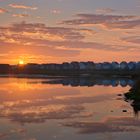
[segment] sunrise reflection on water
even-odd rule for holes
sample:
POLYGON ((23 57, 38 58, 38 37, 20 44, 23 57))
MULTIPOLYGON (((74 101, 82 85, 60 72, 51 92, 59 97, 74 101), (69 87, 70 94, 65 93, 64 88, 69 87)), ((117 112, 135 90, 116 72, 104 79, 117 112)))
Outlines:
POLYGON ((139 118, 135 116, 133 108, 129 102, 124 101, 124 95, 131 87, 133 81, 129 79, 116 79, 119 81, 103 79, 105 80, 98 79, 91 81, 88 79, 50 79, 9 78, 0 78, 0 103, 1 101, 0 110, 1 108, 0 117, 0 125, 4 127, 0 127, 0 139, 7 140, 47 140, 45 139, 51 140, 55 139, 62 140, 68 140, 72 139, 75 140, 94 139, 105 140, 117 138, 124 140, 124 139, 139 138, 140 122, 139 118), (114 82, 119 84, 115 85, 114 86, 114 82), (124 84, 126 80, 127 84, 124 84))

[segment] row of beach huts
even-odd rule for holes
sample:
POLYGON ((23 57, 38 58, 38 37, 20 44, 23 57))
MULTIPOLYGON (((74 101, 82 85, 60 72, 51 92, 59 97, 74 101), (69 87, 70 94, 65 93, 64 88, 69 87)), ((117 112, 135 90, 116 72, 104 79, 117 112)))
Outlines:
MULTIPOLYGON (((23 71, 26 73, 34 74, 38 73, 40 74, 57 75, 73 75, 96 74, 103 74, 126 75, 139 75, 140 73, 140 62, 126 62, 124 61, 120 63, 116 62, 114 62, 108 63, 110 62, 97 63, 89 61, 90 62, 69 62, 71 63, 65 62, 61 64, 49 63, 51 64, 37 64, 31 63, 24 66, 23 71)), ((17 67, 20 68, 20 66, 17 67)), ((21 72, 21 69, 20 70, 21 72)))
POLYGON ((120 63, 116 62, 109 62, 97 63, 89 61, 87 62, 78 62, 74 61, 76 62, 69 62, 71 63, 65 62, 61 64, 51 63, 47 64, 43 64, 29 63, 25 65, 16 65, 0 64, 0 73, 2 73, 2 71, 7 73, 9 71, 10 73, 14 73, 39 74, 46 74, 64 75, 71 74, 69 75, 76 74, 97 74, 95 73, 104 74, 123 74, 121 75, 128 74, 138 74, 139 76, 140 70, 140 62, 126 62, 124 61, 120 63))
POLYGON ((30 63, 24 66, 25 67, 28 69, 35 69, 52 70, 57 70, 55 71, 60 70, 131 70, 129 71, 134 70, 140 70, 140 62, 128 62, 128 63, 124 61, 120 63, 116 62, 109 63, 109 62, 98 63, 90 62, 70 62, 72 63, 65 62, 61 64, 49 63, 51 64, 40 64, 30 63))

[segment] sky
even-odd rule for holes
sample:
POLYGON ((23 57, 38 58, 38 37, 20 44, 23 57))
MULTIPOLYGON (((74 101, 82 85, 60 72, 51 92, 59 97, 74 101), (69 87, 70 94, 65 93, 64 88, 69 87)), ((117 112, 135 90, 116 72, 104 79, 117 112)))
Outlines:
POLYGON ((110 61, 108 62, 117 61, 140 61, 140 0, 29 0, 0 0, 0 63, 4 63, 15 64, 22 60, 26 63, 58 63, 76 61, 88 61, 101 62, 110 61))

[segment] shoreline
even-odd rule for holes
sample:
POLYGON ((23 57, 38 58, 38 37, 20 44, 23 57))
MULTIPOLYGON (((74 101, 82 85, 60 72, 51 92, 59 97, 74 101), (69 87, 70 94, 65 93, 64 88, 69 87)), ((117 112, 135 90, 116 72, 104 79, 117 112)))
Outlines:
POLYGON ((0 78, 41 78, 50 79, 54 79, 69 78, 90 78, 92 79, 97 78, 101 79, 99 78, 109 78, 107 79, 113 78, 117 78, 115 79, 121 78, 132 79, 136 79, 140 77, 138 75, 137 77, 130 75, 121 75, 107 74, 108 75, 104 74, 86 74, 70 75, 55 75, 39 74, 0 74, 0 78))

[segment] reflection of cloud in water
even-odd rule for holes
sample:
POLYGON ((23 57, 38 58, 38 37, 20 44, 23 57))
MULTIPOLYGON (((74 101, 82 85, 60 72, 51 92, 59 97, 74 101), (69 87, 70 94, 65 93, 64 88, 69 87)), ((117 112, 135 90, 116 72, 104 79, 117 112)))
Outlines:
MULTIPOLYGON (((51 119, 58 119, 56 120, 63 119, 68 119, 78 117, 80 117, 80 115, 75 115, 78 114, 84 110, 84 107, 82 106, 65 106, 60 109, 56 109, 56 110, 47 112, 43 111, 37 112, 34 111, 28 112, 23 113, 22 111, 16 111, 18 112, 14 111, 14 110, 6 114, 6 113, 1 114, 1 116, 4 115, 6 115, 2 117, 7 117, 13 121, 15 121, 21 123, 41 123, 46 121, 44 120, 51 119)), ((82 114, 81 117, 84 117, 82 114)), ((86 117, 88 116, 86 115, 85 115, 86 117)))
MULTIPOLYGON (((17 87, 11 87, 13 88, 7 87, 7 90, 3 91, 0 90, 0 102, 12 101, 23 100, 29 100, 33 99, 32 100, 36 99, 38 100, 43 98, 44 99, 51 99, 58 96, 60 97, 61 95, 61 97, 75 95, 79 94, 81 92, 77 89, 65 88, 55 87, 53 88, 52 86, 44 88, 41 86, 39 86, 38 89, 35 88, 31 90, 31 89, 27 91, 24 91, 24 92, 17 89, 15 88, 17 87)), ((30 86, 32 86, 31 84, 30 86)))
POLYGON ((33 123, 43 122, 48 119, 68 119, 78 117, 76 118, 84 117, 88 117, 91 115, 84 115, 87 113, 84 104, 96 103, 106 101, 111 99, 115 96, 102 95, 98 95, 100 96, 91 97, 93 96, 80 96, 61 98, 44 99, 40 100, 28 100, 13 102, 6 102, 1 105, 1 109, 0 116, 2 117, 6 117, 13 121, 16 121, 22 123, 26 123, 35 122, 33 123))
MULTIPOLYGON (((12 79, 7 85, 6 81, 0 88, 0 99, 1 103, 0 108, 0 118, 10 121, 11 124, 27 124, 23 127, 29 131, 27 126, 35 127, 34 126, 36 122, 36 127, 42 127, 47 126, 48 123, 52 124, 48 127, 49 131, 51 126, 54 131, 55 126, 53 126, 53 122, 61 124, 64 126, 76 128, 80 131, 77 132, 84 134, 93 133, 111 132, 134 131, 137 129, 133 124, 134 123, 132 117, 128 122, 126 117, 123 124, 122 119, 115 118, 104 121, 99 121, 109 116, 129 116, 131 112, 130 106, 127 109, 128 113, 124 113, 119 109, 126 108, 121 106, 128 104, 120 100, 116 100, 117 95, 126 91, 131 87, 122 88, 120 85, 126 86, 129 81, 129 83, 134 82, 128 79, 120 79, 122 80, 114 79, 89 79, 85 78, 79 79, 62 79, 50 79, 50 81, 46 79, 37 79, 18 81, 18 79, 14 79, 14 85, 12 79), (91 85, 100 85, 93 87, 91 85), (24 86, 18 86, 21 84, 24 86), (81 87, 85 85, 86 87, 81 87), (110 84, 113 86, 112 88, 110 84)), ((5 134, 1 135, 6 138, 5 134)), ((58 128, 59 129, 61 125, 59 125, 58 128)), ((38 133, 41 134, 41 132, 38 133)))
POLYGON ((61 96, 58 98, 53 98, 55 97, 51 98, 42 99, 32 100, 26 100, 14 102, 8 102, 3 104, 5 108, 6 107, 11 108, 11 109, 16 107, 17 108, 23 108, 21 109, 31 107, 43 106, 56 105, 78 105, 88 103, 96 103, 105 101, 113 99, 114 96, 115 98, 115 95, 110 96, 106 95, 99 95, 97 96, 72 96, 70 97, 60 98, 61 96))
MULTIPOLYGON (((31 80, 21 80, 21 83, 19 81, 19 84, 26 82, 27 85, 35 87, 37 86, 39 87, 34 89, 29 87, 27 91, 22 91, 18 88, 17 90, 15 85, 18 85, 18 80, 14 79, 15 84, 13 85, 12 79, 8 84, 8 86, 7 90, 9 90, 14 91, 11 93, 7 92, 4 94, 0 93, 0 99, 1 103, 0 108, 1 109, 0 116, 1 117, 7 118, 13 121, 21 123, 39 123, 44 122, 47 120, 53 119, 60 120, 67 119, 71 119, 75 120, 75 118, 83 118, 87 119, 93 115, 93 112, 97 112, 95 106, 96 104, 100 107, 104 106, 107 103, 104 103, 109 101, 109 102, 115 100, 116 96, 114 93, 120 92, 120 87, 114 89, 113 87, 105 87, 103 86, 99 88, 98 86, 93 88, 93 87, 87 88, 89 87, 76 87, 76 88, 57 85, 52 85, 48 83, 48 85, 44 82, 46 84, 41 84, 43 80, 39 80, 35 79, 31 80), (40 82, 36 85, 36 81, 40 82), (88 107, 89 106, 93 109, 89 109, 88 107)), ((107 83, 107 85, 109 84, 109 80, 103 80, 104 84, 107 83)), ((100 83, 101 79, 96 80, 96 82, 100 83)), ((73 80, 72 78, 72 82, 76 80, 75 79, 73 80)), ((88 79, 85 80, 88 81, 88 79)), ((6 87, 6 82, 5 85, 6 87)))
POLYGON ((16 128, 18 129, 13 129, 9 130, 6 132, 0 133, 0 139, 7 138, 11 136, 16 134, 25 135, 26 131, 25 129, 21 128, 16 128))
POLYGON ((109 118, 106 120, 102 122, 69 122, 61 124, 64 126, 71 127, 78 129, 78 133, 83 134, 97 133, 114 132, 120 132, 139 131, 140 129, 140 120, 137 120, 131 117, 121 117, 115 118, 116 117, 112 118, 109 118))

